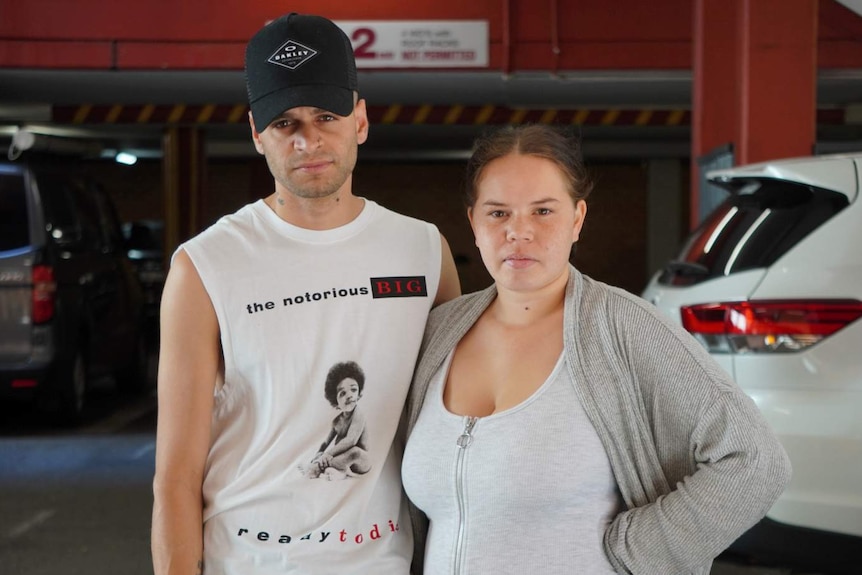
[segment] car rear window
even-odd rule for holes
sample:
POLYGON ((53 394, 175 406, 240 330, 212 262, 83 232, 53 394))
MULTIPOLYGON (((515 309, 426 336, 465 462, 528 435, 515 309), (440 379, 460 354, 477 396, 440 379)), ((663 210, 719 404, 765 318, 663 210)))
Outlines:
POLYGON ((691 285, 716 277, 769 266, 809 234, 829 220, 848 205, 847 196, 837 192, 779 180, 763 179, 734 181, 735 191, 707 217, 703 223, 689 236, 677 260, 667 265, 658 281, 665 285, 691 285))
POLYGON ((20 172, 6 172, 0 169, 0 252, 18 249, 28 246, 30 241, 29 232, 27 202, 24 177, 20 172))
POLYGON ((97 208, 84 182, 72 176, 50 172, 42 172, 38 174, 39 187, 45 208, 46 218, 50 228, 50 234, 53 240, 67 245, 85 248, 93 248, 98 246, 101 239, 99 229, 97 208))

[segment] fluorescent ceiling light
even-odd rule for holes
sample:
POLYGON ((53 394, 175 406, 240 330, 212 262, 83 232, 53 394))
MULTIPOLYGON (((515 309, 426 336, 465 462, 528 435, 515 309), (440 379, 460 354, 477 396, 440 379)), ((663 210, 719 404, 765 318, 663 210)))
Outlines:
POLYGON ((116 154, 115 159, 116 162, 126 165, 134 165, 137 161, 137 156, 129 153, 124 152, 120 152, 116 154))

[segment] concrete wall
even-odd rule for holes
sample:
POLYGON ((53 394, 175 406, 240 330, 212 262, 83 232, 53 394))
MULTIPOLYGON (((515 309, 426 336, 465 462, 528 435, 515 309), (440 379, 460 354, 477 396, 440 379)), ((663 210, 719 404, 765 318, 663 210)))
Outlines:
MULTIPOLYGON (((685 213, 684 204, 688 191, 684 184, 686 177, 684 161, 660 161, 587 163, 596 181, 596 187, 588 203, 588 216, 573 263, 582 271, 598 279, 637 293, 642 289, 657 263, 677 245, 682 226, 680 213, 685 213), (655 249, 660 249, 662 256, 657 259, 655 249), (648 225, 649 213, 653 223, 648 225)), ((464 290, 471 291, 488 286, 491 280, 484 269, 467 222, 462 196, 463 162, 411 163, 364 162, 361 157, 354 176, 354 192, 392 209, 436 224, 448 240, 456 259, 464 290)), ((272 181, 263 159, 220 159, 209 160, 205 186, 206 192, 200 204, 200 227, 206 227, 223 215, 272 192, 272 181)), ((111 163, 99 164, 96 168, 99 178, 114 197, 122 221, 163 218, 161 166, 158 161, 140 161, 135 166, 127 167, 111 163)))

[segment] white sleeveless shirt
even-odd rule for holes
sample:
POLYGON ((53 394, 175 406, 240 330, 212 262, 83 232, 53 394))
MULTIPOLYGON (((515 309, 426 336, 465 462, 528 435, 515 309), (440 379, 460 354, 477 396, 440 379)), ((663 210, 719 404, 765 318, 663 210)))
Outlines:
POLYGON ((513 408, 477 419, 450 413, 443 404, 443 390, 452 357, 452 352, 430 382, 425 402, 406 446, 402 471, 404 487, 411 500, 430 519, 424 567, 424 575, 483 575, 491 573, 518 573, 611 575, 615 572, 603 552, 602 541, 605 529, 622 505, 607 456, 594 429, 579 403, 562 355, 550 376, 532 396, 513 408))
POLYGON ((401 493, 400 455, 392 446, 424 328, 440 280, 441 244, 438 230, 430 224, 394 213, 367 199, 360 216, 343 227, 322 231, 305 230, 282 221, 261 199, 224 218, 183 245, 199 273, 217 314, 225 366, 225 384, 216 391, 211 444, 204 479, 204 558, 206 575, 408 573, 413 540, 401 493), (329 438, 340 411, 325 393, 325 381, 333 365, 354 361, 365 376, 353 421, 361 421, 365 466, 358 472, 341 473, 334 467, 307 472, 322 443, 329 438))

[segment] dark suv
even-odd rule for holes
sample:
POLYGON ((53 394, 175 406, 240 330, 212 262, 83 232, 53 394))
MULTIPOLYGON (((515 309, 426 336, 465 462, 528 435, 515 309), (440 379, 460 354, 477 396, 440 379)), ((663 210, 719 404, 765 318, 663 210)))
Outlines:
POLYGON ((109 196, 73 162, 53 158, 18 162, 0 162, 0 399, 35 400, 39 406, 58 412, 64 421, 73 421, 81 417, 89 381, 106 374, 115 375, 118 385, 140 388, 145 382, 148 350, 144 329, 144 311, 141 287, 126 254, 119 222, 109 196))

